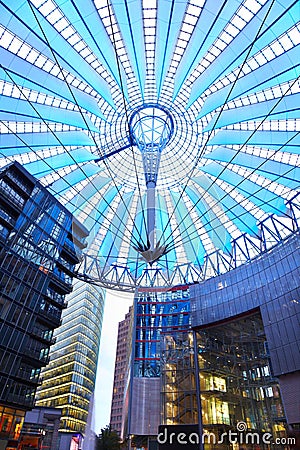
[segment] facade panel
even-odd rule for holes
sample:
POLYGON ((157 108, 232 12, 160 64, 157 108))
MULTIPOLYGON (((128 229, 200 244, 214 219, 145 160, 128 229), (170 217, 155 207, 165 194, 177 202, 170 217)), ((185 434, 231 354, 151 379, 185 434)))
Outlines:
POLYGON ((33 407, 35 394, 39 381, 41 370, 49 361, 49 348, 55 342, 54 331, 60 324, 62 310, 66 307, 65 295, 72 291, 72 279, 75 266, 79 260, 87 232, 72 216, 41 184, 16 162, 2 169, 0 173, 0 332, 1 336, 0 347, 0 403, 1 407, 0 424, 0 439, 16 434, 26 410, 33 407))
POLYGON ((90 401, 94 390, 103 316, 104 300, 104 292, 102 288, 84 283, 76 280, 73 292, 67 296, 68 306, 62 316, 62 324, 55 332, 56 342, 51 349, 49 365, 42 371, 43 381, 37 392, 36 405, 40 407, 56 407, 61 409, 60 431, 68 433, 80 433, 84 434, 88 418, 88 413, 92 414, 90 401))

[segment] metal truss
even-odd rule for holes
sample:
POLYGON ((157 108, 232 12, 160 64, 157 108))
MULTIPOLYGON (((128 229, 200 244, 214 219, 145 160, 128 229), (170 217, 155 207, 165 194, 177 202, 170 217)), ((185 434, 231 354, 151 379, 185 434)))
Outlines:
POLYGON ((275 246, 281 244, 292 235, 300 233, 300 192, 287 202, 288 216, 279 217, 273 214, 257 224, 258 233, 252 236, 245 232, 231 242, 231 251, 227 253, 217 250, 205 256, 204 263, 201 267, 191 263, 177 265, 171 270, 148 265, 140 277, 135 277, 127 266, 115 265, 110 266, 108 270, 104 270, 99 259, 87 253, 83 255, 83 258, 77 269, 75 276, 90 283, 100 285, 106 288, 132 292, 138 287, 153 288, 157 287, 168 288, 179 285, 186 285, 203 282, 209 278, 218 276, 243 264, 248 263, 257 257, 261 256, 275 246))

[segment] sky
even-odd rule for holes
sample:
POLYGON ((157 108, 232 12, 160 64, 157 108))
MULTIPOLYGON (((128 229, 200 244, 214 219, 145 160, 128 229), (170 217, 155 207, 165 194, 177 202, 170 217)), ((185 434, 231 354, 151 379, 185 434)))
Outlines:
POLYGON ((106 290, 106 296, 104 314, 101 337, 100 350, 96 381, 94 403, 94 431, 98 434, 102 428, 109 424, 110 420, 110 412, 112 395, 115 359, 118 328, 118 323, 125 318, 125 315, 128 311, 129 307, 133 302, 133 294, 129 294, 110 290, 106 290))

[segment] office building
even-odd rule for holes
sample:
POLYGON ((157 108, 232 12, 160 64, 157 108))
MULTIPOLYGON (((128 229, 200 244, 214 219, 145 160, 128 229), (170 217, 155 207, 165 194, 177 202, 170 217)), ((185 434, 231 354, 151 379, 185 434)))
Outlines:
POLYGON ((190 314, 189 291, 187 285, 166 290, 156 289, 140 289, 135 298, 133 314, 134 314, 132 337, 129 338, 131 354, 128 360, 129 365, 123 373, 126 377, 125 387, 123 395, 123 419, 121 436, 125 439, 130 437, 132 446, 138 447, 147 447, 155 444, 158 427, 161 421, 161 380, 162 375, 161 368, 165 353, 162 343, 163 339, 167 340, 170 344, 176 340, 183 341, 187 338, 190 327, 190 314))
POLYGON ((62 325, 55 332, 56 343, 51 348, 49 365, 42 370, 43 382, 38 389, 36 400, 36 405, 40 407, 53 407, 61 409, 61 415, 59 431, 66 434, 71 440, 73 435, 80 433, 84 435, 89 413, 93 413, 90 401, 94 390, 103 316, 104 300, 104 292, 101 288, 76 280, 73 292, 67 296, 68 306, 64 311, 62 317, 62 325))
POLYGON ((14 447, 19 438, 25 412, 33 407, 36 389, 39 383, 41 370, 49 361, 49 350, 54 341, 53 332, 60 324, 62 310, 66 307, 65 295, 71 292, 73 271, 79 259, 88 232, 72 216, 47 190, 18 163, 13 163, 1 169, 0 176, 0 296, 0 421, 0 440, 2 448, 14 447))
POLYGON ((196 361, 200 375, 201 405, 203 425, 210 430, 232 426, 241 421, 246 422, 248 430, 259 432, 263 430, 270 432, 275 439, 286 431, 299 431, 300 417, 300 400, 297 394, 300 388, 300 356, 299 347, 300 329, 299 325, 300 311, 300 294, 299 277, 300 247, 299 230, 295 235, 283 241, 260 257, 255 259, 250 263, 197 286, 191 287, 192 324, 195 329, 197 356, 196 361))
POLYGON ((130 307, 128 312, 125 316, 124 320, 120 321, 118 327, 118 332, 116 353, 114 373, 113 392, 111 406, 110 425, 111 429, 117 431, 120 436, 122 431, 122 422, 124 415, 124 411, 123 409, 125 401, 124 395, 127 377, 126 376, 129 365, 132 334, 133 309, 130 307))

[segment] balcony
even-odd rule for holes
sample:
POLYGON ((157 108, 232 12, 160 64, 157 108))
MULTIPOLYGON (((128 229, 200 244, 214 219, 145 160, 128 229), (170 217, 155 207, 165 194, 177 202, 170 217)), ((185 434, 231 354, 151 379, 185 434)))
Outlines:
POLYGON ((0 183, 0 192, 3 196, 3 197, 10 206, 15 206, 19 211, 23 209, 25 202, 26 201, 11 188, 11 187, 4 183, 0 183))
POLYGON ((9 179, 12 184, 21 192, 27 194, 29 197, 32 191, 32 186, 29 186, 25 181, 23 177, 23 179, 17 174, 11 171, 7 171, 5 175, 6 175, 7 179, 9 179))
POLYGON ((46 292, 46 296, 53 302, 58 305, 62 308, 64 309, 67 307, 67 303, 65 300, 65 296, 54 291, 48 288, 46 292))
POLYGON ((4 210, 0 209, 0 219, 6 223, 4 224, 11 226, 9 227, 14 227, 16 221, 17 220, 12 217, 6 212, 4 210))
POLYGON ((39 318, 43 320, 47 325, 49 321, 53 323, 55 326, 56 327, 60 326, 61 322, 61 311, 51 311, 51 309, 45 310, 44 307, 40 307, 38 311, 39 315, 39 318))
POLYGON ((41 351, 40 350, 36 350, 29 348, 25 348, 23 352, 25 356, 27 356, 31 358, 32 359, 34 359, 39 362, 43 363, 43 365, 47 365, 48 364, 50 359, 49 355, 41 355, 41 351))
POLYGON ((29 333, 32 337, 36 338, 41 341, 49 345, 54 345, 56 342, 56 338, 51 336, 47 336, 45 335, 45 331, 42 330, 37 327, 34 327, 29 333))
POLYGON ((57 263, 65 269, 68 270, 69 274, 72 275, 74 274, 75 264, 73 264, 64 259, 64 258, 61 257, 57 259, 57 263))
POLYGON ((81 252, 80 248, 76 245, 68 238, 66 238, 64 244, 63 249, 72 259, 75 263, 79 263, 80 261, 81 252))
POLYGON ((63 294, 70 293, 72 290, 72 284, 73 278, 64 272, 60 270, 56 267, 52 273, 51 282, 56 284, 57 285, 58 285, 60 291, 63 291, 63 294))

